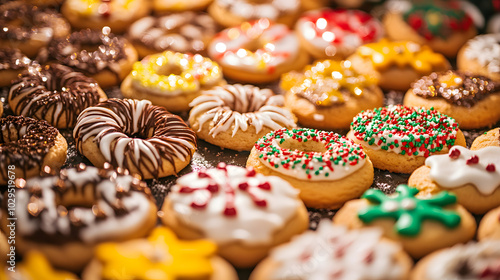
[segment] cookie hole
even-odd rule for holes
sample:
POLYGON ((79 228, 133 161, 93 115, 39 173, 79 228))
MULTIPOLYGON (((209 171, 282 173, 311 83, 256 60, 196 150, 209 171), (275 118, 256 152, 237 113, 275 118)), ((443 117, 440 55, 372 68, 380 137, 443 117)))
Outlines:
POLYGON ((175 64, 166 64, 158 69, 157 71, 159 75, 169 76, 170 75, 181 75, 183 72, 182 68, 179 66, 175 64))

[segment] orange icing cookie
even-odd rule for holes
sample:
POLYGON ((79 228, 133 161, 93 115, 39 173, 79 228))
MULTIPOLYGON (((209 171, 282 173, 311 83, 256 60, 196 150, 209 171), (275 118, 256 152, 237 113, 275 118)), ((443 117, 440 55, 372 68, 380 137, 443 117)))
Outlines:
POLYGON ((213 272, 211 260, 217 249, 215 244, 207 240, 189 241, 179 241, 172 231, 164 227, 158 227, 152 233, 150 237, 146 240, 137 240, 124 243, 107 243, 99 246, 96 251, 96 258, 103 264, 102 279, 141 279, 145 280, 160 279, 189 279, 193 278, 197 279, 210 276, 213 272))
POLYGON ((434 52, 427 46, 421 46, 410 41, 401 41, 391 42, 385 39, 378 42, 365 45, 358 48, 357 53, 361 57, 370 59, 376 69, 383 70, 395 65, 401 68, 406 66, 410 66, 418 72, 425 74, 433 71, 433 67, 445 67, 448 63, 446 59, 443 55, 434 52))

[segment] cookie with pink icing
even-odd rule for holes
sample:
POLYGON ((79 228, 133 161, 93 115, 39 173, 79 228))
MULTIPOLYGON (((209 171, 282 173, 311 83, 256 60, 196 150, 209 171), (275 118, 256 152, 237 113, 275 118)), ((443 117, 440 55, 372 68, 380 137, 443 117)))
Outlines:
POLYGON ((261 175, 250 169, 219 163, 217 168, 195 171, 179 178, 166 198, 162 210, 161 216, 163 223, 171 228, 182 239, 194 239, 207 238, 215 242, 219 247, 219 254, 237 267, 251 267, 266 256, 272 247, 288 241, 294 235, 305 231, 308 226, 308 215, 305 207, 298 197, 298 192, 286 182, 277 177, 261 175))
POLYGON ((410 279, 417 280, 464 279, 499 279, 500 275, 500 241, 492 241, 473 242, 466 244, 459 244, 449 248, 443 249, 425 257, 419 261, 412 272, 410 279))
POLYGON ((308 53, 301 51, 299 40, 293 31, 289 29, 286 25, 274 23, 264 18, 259 20, 251 22, 245 22, 238 26, 226 29, 217 34, 208 47, 208 55, 222 67, 224 75, 229 78, 242 82, 261 83, 274 81, 280 78, 281 74, 285 73, 289 71, 302 69, 309 61, 308 53))
POLYGON ((383 238, 381 231, 377 229, 357 230, 349 230, 345 227, 334 225, 329 220, 322 220, 316 231, 309 231, 296 237, 289 243, 279 246, 272 251, 269 257, 260 263, 253 272, 250 278, 252 280, 290 280, 327 279, 350 280, 355 279, 376 280, 407 279, 412 265, 412 261, 399 244, 383 238))
POLYGON ((369 43, 375 42, 382 38, 384 34, 382 24, 376 19, 369 14, 360 10, 325 9, 310 11, 302 15, 296 24, 296 30, 303 47, 315 58, 325 58, 344 59, 355 51, 357 47, 369 43))
POLYGON ((284 98, 280 95, 274 95, 272 90, 268 89, 261 89, 252 85, 248 85, 234 84, 221 86, 202 92, 202 95, 193 100, 190 104, 192 108, 190 112, 189 121, 191 127, 197 134, 199 138, 218 146, 235 150, 251 150, 255 142, 261 137, 270 132, 284 127, 289 128, 296 128, 295 117, 287 108, 284 108, 284 98))
POLYGON ((421 167, 414 172, 409 179, 409 184, 417 187, 422 193, 429 194, 434 194, 444 190, 450 191, 456 194, 458 202, 471 212, 478 214, 482 214, 496 207, 500 206, 500 147, 488 147, 477 150, 470 150, 464 147, 458 146, 453 146, 447 154, 429 156, 425 162, 425 166, 421 167))
MULTIPOLYGON (((15 187, 15 204, 14 208, 16 223, 16 234, 15 245, 17 252, 23 255, 32 250, 37 250, 43 253, 52 264, 58 267, 74 271, 79 271, 89 262, 93 255, 95 246, 105 241, 122 241, 145 236, 157 223, 157 209, 155 201, 146 183, 129 174, 125 169, 112 170, 108 164, 104 170, 80 164, 77 168, 64 169, 58 175, 17 180, 15 187)), ((1 208, 3 218, 1 223, 2 231, 7 232, 11 223, 7 218, 12 218, 12 210, 5 205, 1 208)))

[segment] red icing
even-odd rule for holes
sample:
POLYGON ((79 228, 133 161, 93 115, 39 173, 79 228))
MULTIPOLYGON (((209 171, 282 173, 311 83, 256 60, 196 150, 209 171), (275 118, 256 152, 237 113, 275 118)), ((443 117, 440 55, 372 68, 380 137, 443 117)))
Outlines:
POLYGON ((475 164, 479 163, 479 159, 478 156, 475 155, 473 156, 466 161, 466 164, 469 165, 475 164))
POLYGON ((453 159, 457 159, 460 155, 461 153, 458 149, 454 149, 449 153, 449 157, 453 159))
POLYGON ((491 163, 486 166, 486 170, 489 172, 495 172, 496 170, 496 168, 494 164, 491 163))

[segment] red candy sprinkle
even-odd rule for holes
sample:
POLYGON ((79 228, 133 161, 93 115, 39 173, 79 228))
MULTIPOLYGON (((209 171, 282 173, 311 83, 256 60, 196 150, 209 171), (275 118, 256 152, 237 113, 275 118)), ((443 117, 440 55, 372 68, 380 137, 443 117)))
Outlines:
POLYGON ((479 159, 477 155, 475 155, 473 156, 466 161, 466 164, 469 165, 475 164, 479 163, 479 159))
POLYGON ((238 185, 239 190, 240 189, 243 190, 247 190, 249 186, 249 184, 245 182, 241 183, 238 185))
POLYGON ((489 172, 495 172, 496 170, 496 168, 494 164, 491 163, 486 166, 486 170, 489 172))
POLYGON ((458 149, 454 149, 450 151, 449 156, 449 157, 453 159, 457 159, 460 155, 461 153, 458 149))
POLYGON ((267 182, 265 182, 263 183, 258 185, 259 188, 266 190, 270 190, 271 189, 271 185, 267 182))

